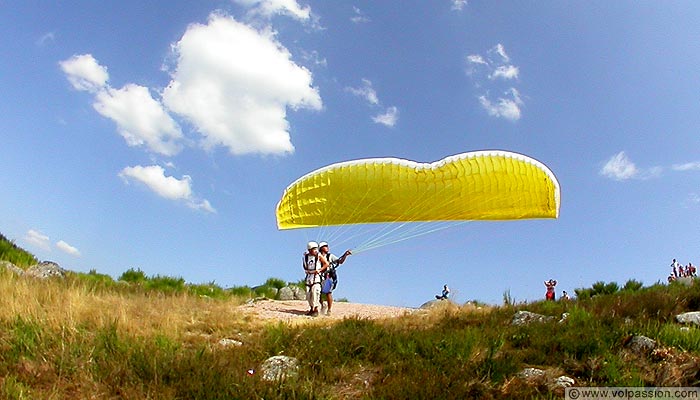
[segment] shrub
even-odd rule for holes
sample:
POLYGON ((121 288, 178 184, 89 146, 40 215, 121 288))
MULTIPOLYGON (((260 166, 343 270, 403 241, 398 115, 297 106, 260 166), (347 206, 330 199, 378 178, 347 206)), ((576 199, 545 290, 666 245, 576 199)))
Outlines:
POLYGON ((148 280, 145 274, 141 269, 130 268, 130 269, 124 272, 117 280, 132 283, 144 283, 148 280))
POLYGON ((228 289, 227 290, 231 295, 237 297, 248 298, 252 297, 253 292, 251 288, 247 286, 235 286, 228 289))
POLYGON ((280 289, 288 285, 286 283, 284 280, 276 278, 269 278, 264 284, 263 286, 266 286, 278 289, 280 289))
POLYGON ((188 285, 188 289, 189 293, 199 296, 204 296, 212 298, 223 299, 229 297, 230 292, 223 291, 225 290, 213 282, 208 283, 209 284, 188 285))
POLYGON ((145 285, 146 289, 160 291, 166 293, 179 293, 184 292, 185 286, 185 280, 181 277, 173 277, 157 275, 148 279, 145 285))
POLYGON ((643 286, 642 282, 637 281, 633 279, 631 279, 627 281, 623 287, 622 291, 636 291, 640 290, 643 286))

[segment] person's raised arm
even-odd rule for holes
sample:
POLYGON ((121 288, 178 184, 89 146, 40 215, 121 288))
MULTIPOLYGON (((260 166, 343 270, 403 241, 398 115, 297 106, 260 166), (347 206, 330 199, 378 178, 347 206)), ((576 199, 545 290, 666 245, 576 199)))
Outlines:
POLYGON ((352 254, 351 250, 346 250, 344 254, 337 260, 337 262, 339 265, 344 263, 347 257, 348 256, 352 254))

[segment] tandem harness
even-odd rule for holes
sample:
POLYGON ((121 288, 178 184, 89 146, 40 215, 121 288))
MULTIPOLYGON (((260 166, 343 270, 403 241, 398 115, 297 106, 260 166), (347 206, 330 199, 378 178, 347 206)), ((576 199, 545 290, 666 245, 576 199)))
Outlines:
POLYGON ((321 281, 320 276, 316 273, 317 269, 318 259, 318 255, 312 255, 305 252, 303 259, 303 267, 306 273, 306 278, 305 280, 306 286, 310 288, 317 284, 321 286, 321 281))

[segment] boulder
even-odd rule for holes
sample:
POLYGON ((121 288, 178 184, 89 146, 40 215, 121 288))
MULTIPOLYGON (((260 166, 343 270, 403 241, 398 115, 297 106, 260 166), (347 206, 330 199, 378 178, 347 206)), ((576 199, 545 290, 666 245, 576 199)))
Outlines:
POLYGON ((637 335, 632 337, 627 344, 627 347, 635 353, 639 354, 644 355, 648 354, 656 348, 657 344, 653 339, 641 335, 637 335))
POLYGON ((423 309, 430 309, 437 306, 442 306, 448 304, 454 304, 451 300, 447 299, 448 300, 441 300, 435 299, 437 300, 431 300, 423 304, 418 308, 423 309))
POLYGON ((688 312, 677 315, 676 314, 676 319, 679 323, 700 325, 700 311, 695 311, 691 312, 688 312))
POLYGON ((294 295, 294 300, 306 300, 306 290, 304 289, 302 289, 296 286, 292 287, 292 289, 294 295))
POLYGON ((553 393, 559 396, 563 396, 566 388, 574 385, 575 383, 574 379, 561 374, 559 370, 553 369, 544 370, 539 368, 525 368, 518 373, 517 376, 521 381, 527 385, 539 386, 544 384, 553 393))
POLYGON ((24 270, 16 266, 12 263, 8 261, 0 260, 0 268, 4 268, 13 273, 21 276, 24 274, 24 270))
POLYGON ((262 372, 262 379, 266 381, 282 381, 288 378, 295 378, 298 374, 299 364, 297 359, 289 356, 273 356, 263 362, 260 368, 262 372))
POLYGON ((42 279, 51 278, 53 277, 64 278, 66 274, 66 270, 62 269, 57 263, 49 261, 44 261, 29 267, 25 272, 26 275, 42 279))
POLYGON ((511 324, 517 326, 526 325, 533 322, 545 322, 555 319, 551 316, 546 316, 539 314, 527 311, 517 311, 513 317, 511 324))
POLYGON ((541 369, 537 368, 526 368, 524 369, 518 373, 518 377, 525 380, 531 380, 537 378, 541 378, 545 376, 545 371, 541 369))
POLYGON ((220 340, 219 340, 218 344, 222 347, 227 347, 234 346, 238 347, 243 345, 243 343, 237 340, 228 338, 224 338, 220 340))
POLYGON ((575 385, 575 381, 573 378, 563 375, 557 378, 553 381, 551 385, 555 388, 563 388, 570 387, 574 385, 575 385))
POLYGON ((287 286, 281 288, 278 292, 278 296, 279 300, 285 300, 283 301, 290 300, 295 300, 294 292, 293 291, 291 287, 287 286))

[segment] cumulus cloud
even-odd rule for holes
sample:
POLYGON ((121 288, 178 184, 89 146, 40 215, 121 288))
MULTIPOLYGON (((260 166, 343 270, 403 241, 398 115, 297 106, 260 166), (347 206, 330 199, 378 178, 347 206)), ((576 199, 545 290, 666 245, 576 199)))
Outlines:
POLYGON ((467 75, 471 77, 475 87, 487 91, 478 97, 479 103, 487 112, 491 116, 507 119, 513 121, 519 120, 522 115, 522 108, 524 104, 517 88, 512 86, 507 88, 504 95, 495 99, 490 98, 488 91, 498 89, 503 90, 503 84, 497 81, 510 81, 519 79, 520 69, 515 65, 511 64, 511 60, 502 44, 498 43, 486 52, 486 56, 478 54, 471 54, 466 57, 467 66, 466 71, 467 75))
POLYGON ((194 196, 191 186, 192 178, 186 174, 180 179, 170 176, 165 176, 165 171, 162 167, 157 165, 145 166, 136 165, 138 166, 124 168, 118 175, 127 183, 135 180, 143 184, 158 195, 169 200, 181 201, 191 208, 213 213, 215 210, 211 205, 208 200, 200 200, 194 196))
POLYGON ((393 106, 387 109, 385 113, 372 117, 372 120, 377 123, 390 127, 392 127, 396 125, 398 118, 398 111, 397 107, 393 106))
POLYGON ((274 32, 267 30, 257 30, 228 16, 212 14, 207 25, 197 24, 190 25, 180 40, 172 46, 177 63, 171 75, 172 79, 163 93, 163 101, 168 108, 189 120, 203 137, 202 144, 207 149, 220 145, 227 147, 230 153, 236 155, 250 153, 280 154, 293 152, 286 112, 287 108, 321 110, 322 102, 318 90, 312 86, 312 74, 306 69, 294 63, 288 50, 276 40, 274 32))
POLYGON ((676 164, 672 166, 672 169, 676 171, 689 171, 700 170, 700 161, 696 161, 694 162, 690 162, 682 164, 676 164))
POLYGON ((489 51, 490 54, 495 54, 499 56, 502 61, 506 63, 510 62, 510 58, 507 54, 505 50, 505 47, 500 43, 499 43, 491 49, 489 51))
POLYGON ((80 251, 76 248, 70 245, 64 241, 62 240, 61 240, 56 243, 56 247, 60 250, 68 254, 76 257, 80 257, 81 255, 80 251))
POLYGON ((626 180, 639 176, 640 172, 636 166, 627 156, 624 151, 620 151, 609 159, 602 168, 600 172, 603 176, 619 181, 626 180))
POLYGON ((61 68, 74 88, 78 90, 94 93, 102 89, 106 86, 109 76, 106 68, 100 65, 91 54, 85 54, 81 55, 76 55, 66 60, 59 62, 61 68))
POLYGON ((303 7, 298 4, 296 0, 233 0, 234 2, 247 8, 250 8, 253 15, 259 15, 263 17, 269 18, 275 15, 286 15, 298 20, 305 21, 310 19, 311 13, 309 6, 303 7))
POLYGON ((93 106, 98 113, 114 121, 117 125, 117 130, 126 141, 129 146, 138 146, 145 145, 150 150, 156 153, 171 156, 178 153, 182 147, 180 143, 183 137, 180 127, 165 110, 160 102, 152 97, 149 88, 129 83, 120 89, 114 89, 107 84, 108 79, 107 68, 99 64, 97 60, 90 54, 74 56, 59 63, 69 81, 76 89, 90 92, 94 94, 94 100, 93 106))
POLYGON ((370 18, 365 15, 358 7, 354 6, 353 7, 353 15, 350 19, 353 23, 357 24, 362 23, 366 23, 370 22, 370 18))
POLYGON ((515 66, 511 65, 503 65, 497 67, 489 76, 490 79, 495 79, 499 78, 508 80, 509 79, 514 79, 518 78, 519 68, 515 66))
POLYGON ((55 34, 54 32, 50 32, 43 35, 35 42, 37 46, 43 46, 48 44, 49 43, 53 43, 55 40, 55 34))
POLYGON ((25 241, 42 249, 50 252, 50 244, 49 237, 39 231, 31 229, 25 234, 24 239, 25 241))
POLYGON ((477 54, 467 55, 467 62, 471 64, 475 64, 488 65, 486 61, 483 56, 477 54))
MULTIPOLYGON (((363 78, 361 86, 357 87, 346 87, 345 90, 352 94, 365 100, 371 107, 381 107, 381 103, 372 83, 369 79, 363 78)), ((391 127, 395 126, 398 120, 398 107, 392 106, 387 108, 385 112, 372 117, 372 120, 376 123, 391 127)))
POLYGON ((644 180, 661 177, 665 167, 656 166, 641 168, 629 159, 624 151, 620 151, 620 152, 612 156, 603 166, 600 171, 600 174, 613 180, 622 181, 632 179, 644 180))
POLYGON ((521 110, 520 108, 523 104, 518 91, 514 88, 512 88, 503 95, 507 97, 500 97, 494 101, 492 101, 484 95, 480 96, 479 99, 480 103, 485 110, 492 116, 504 118, 515 122, 521 118, 521 110))
POLYGON ((163 108, 161 104, 152 97, 148 88, 132 84, 127 84, 121 89, 106 88, 96 94, 94 106, 95 110, 102 115, 113 120, 117 124, 119 133, 123 136, 129 146, 140 146, 145 144, 149 149, 157 153, 169 156, 177 154, 182 148, 179 142, 184 138, 179 126, 163 108))
POLYGON ((468 4, 467 0, 451 0, 452 4, 451 10, 460 11, 468 4))
POLYGON ((375 105, 379 104, 379 100, 376 92, 372 85, 372 83, 370 80, 363 78, 361 86, 356 88, 350 87, 346 87, 347 91, 359 97, 363 98, 371 105, 375 105))

